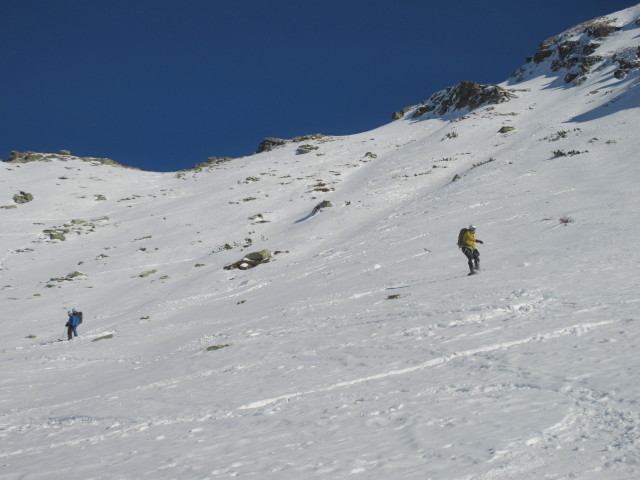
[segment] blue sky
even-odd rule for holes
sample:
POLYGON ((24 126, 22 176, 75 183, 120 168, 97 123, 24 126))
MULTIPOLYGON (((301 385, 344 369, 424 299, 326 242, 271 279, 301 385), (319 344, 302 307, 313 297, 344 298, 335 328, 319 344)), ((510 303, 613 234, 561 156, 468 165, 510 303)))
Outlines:
POLYGON ((505 80, 536 51, 539 42, 581 22, 637 4, 632 0, 447 1, 432 0, 247 0, 243 1, 189 0, 0 0, 0 66, 0 158, 6 159, 12 150, 54 151, 66 149, 79 156, 107 157, 127 165, 155 171, 173 171, 189 168, 211 156, 243 156, 252 154, 263 137, 289 138, 312 133, 344 135, 362 132, 385 124, 393 111, 429 98, 432 93, 463 80, 494 84, 505 80))

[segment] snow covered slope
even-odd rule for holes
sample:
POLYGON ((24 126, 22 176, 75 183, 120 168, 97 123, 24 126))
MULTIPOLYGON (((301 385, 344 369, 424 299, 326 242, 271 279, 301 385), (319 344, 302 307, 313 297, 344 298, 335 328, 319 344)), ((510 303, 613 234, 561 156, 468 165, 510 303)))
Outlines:
MULTIPOLYGON (((639 282, 640 249, 639 76, 637 67, 640 5, 595 22, 618 27, 597 38, 583 25, 541 45, 543 52, 498 87, 509 98, 470 110, 422 111, 413 106, 397 121, 360 135, 308 139, 196 171, 169 173, 142 172, 61 155, 50 161, 0 164, 0 207, 0 216, 1 372, 0 479, 286 479, 540 479, 636 479, 640 477, 639 282), (483 272, 468 278, 466 260, 455 245, 459 228, 477 224, 483 272), (226 269, 248 253, 267 249, 275 253, 270 261, 248 270, 226 269), (85 312, 78 339, 62 341, 67 310, 75 307, 85 312), (21 191, 33 194, 33 201, 16 205, 11 197, 21 191), (333 204, 312 214, 315 206, 326 199, 333 204), (566 54, 568 40, 582 46, 566 54), (297 154, 302 144, 318 148, 297 154)), ((435 96, 422 107, 444 100, 453 90, 435 96)))

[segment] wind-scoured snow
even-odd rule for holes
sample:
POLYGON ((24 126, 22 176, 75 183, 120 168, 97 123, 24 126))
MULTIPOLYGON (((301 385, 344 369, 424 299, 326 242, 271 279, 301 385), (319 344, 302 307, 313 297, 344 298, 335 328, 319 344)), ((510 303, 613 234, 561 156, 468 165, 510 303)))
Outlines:
MULTIPOLYGON (((615 65, 604 65, 575 87, 542 64, 528 69, 522 82, 503 82, 517 96, 507 102, 440 118, 406 118, 358 135, 308 140, 319 149, 297 155, 297 143, 197 171, 152 173, 74 160, 0 164, 0 206, 13 206, 12 196, 20 191, 32 193, 34 201, 0 210, 1 371, 0 376, 0 479, 389 479, 636 479, 640 477, 640 316, 640 252, 639 71, 620 78, 614 77, 615 65), (483 271, 467 277, 467 261, 455 244, 460 227, 476 224, 483 271), (251 270, 224 269, 252 251, 281 252, 251 270), (78 339, 64 342, 67 311, 74 307, 85 312, 78 339), (64 240, 51 240, 45 230, 67 230, 64 240), (323 199, 334 205, 310 214, 323 199), (498 134, 505 125, 516 130, 498 134)), ((640 5, 610 16, 624 28, 601 41, 603 52, 638 47, 640 5)))

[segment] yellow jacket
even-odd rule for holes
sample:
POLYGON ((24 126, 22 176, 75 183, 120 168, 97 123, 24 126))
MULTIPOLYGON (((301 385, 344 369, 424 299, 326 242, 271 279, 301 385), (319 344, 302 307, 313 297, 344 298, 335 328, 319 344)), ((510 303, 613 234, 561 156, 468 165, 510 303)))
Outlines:
POLYGON ((467 230, 464 234, 463 237, 463 242, 466 246, 467 247, 472 249, 473 250, 477 250, 476 246, 475 245, 476 239, 474 234, 471 230, 467 230))

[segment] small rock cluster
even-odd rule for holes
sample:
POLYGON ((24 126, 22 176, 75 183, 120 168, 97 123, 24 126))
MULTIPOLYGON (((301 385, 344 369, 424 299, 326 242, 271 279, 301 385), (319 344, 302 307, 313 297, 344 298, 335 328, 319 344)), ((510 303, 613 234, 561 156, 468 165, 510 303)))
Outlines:
POLYGON ((18 204, 22 204, 27 203, 33 201, 34 198, 32 194, 27 192, 21 191, 19 193, 13 196, 13 201, 18 204))
POLYGON ((62 227, 54 227, 43 230, 43 232, 49 240, 54 240, 65 241, 68 234, 75 233, 78 235, 95 232, 100 223, 109 221, 109 217, 106 216, 101 218, 90 221, 87 221, 79 219, 73 219, 69 222, 65 223, 62 227))
POLYGON ((87 275, 79 271, 75 271, 70 273, 63 277, 51 278, 50 279, 45 286, 48 288, 52 288, 56 287, 55 283, 69 282, 86 276, 87 275))

